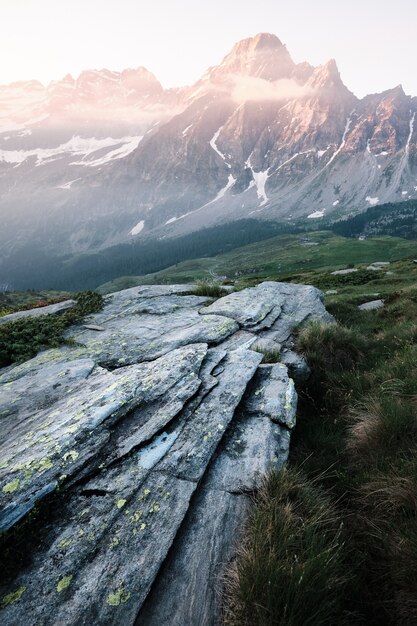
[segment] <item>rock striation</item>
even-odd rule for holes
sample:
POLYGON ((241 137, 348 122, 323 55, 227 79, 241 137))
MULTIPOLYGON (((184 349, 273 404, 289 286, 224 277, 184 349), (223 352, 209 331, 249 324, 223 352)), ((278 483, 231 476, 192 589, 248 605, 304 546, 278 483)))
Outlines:
POLYGON ((0 529, 6 533, 6 548, 17 538, 26 553, 4 563, 4 581, 0 593, 0 620, 5 626, 110 624, 177 625, 215 624, 221 611, 220 588, 225 565, 230 560, 249 505, 249 497, 269 468, 280 468, 287 459, 291 431, 295 424, 297 397, 289 368, 296 374, 303 370, 303 361, 293 350, 292 334, 297 326, 313 319, 333 322, 323 305, 321 293, 314 287, 269 282, 229 295, 214 301, 190 294, 188 286, 140 286, 107 296, 103 310, 70 331, 71 345, 47 351, 28 361, 0 372, 0 529), (253 347, 273 349, 282 353, 282 363, 262 364, 263 355, 253 347))

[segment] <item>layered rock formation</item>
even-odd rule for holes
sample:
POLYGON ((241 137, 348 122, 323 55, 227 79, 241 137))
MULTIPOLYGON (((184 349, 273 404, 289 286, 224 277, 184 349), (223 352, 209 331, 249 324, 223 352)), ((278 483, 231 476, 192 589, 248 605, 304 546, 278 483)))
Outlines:
POLYGON ((294 327, 313 319, 333 321, 322 304, 321 293, 313 287, 267 282, 254 288, 227 295, 214 302, 188 293, 185 286, 137 287, 107 296, 103 310, 69 333, 72 345, 47 351, 25 363, 5 369, 0 375, 1 460, 0 471, 0 529, 7 532, 5 582, 0 593, 0 621, 6 626, 104 624, 177 625, 215 624, 221 610, 221 578, 232 555, 249 505, 249 497, 267 471, 285 464, 296 411, 296 395, 286 362, 297 372, 305 373, 305 363, 291 350, 294 327), (282 352, 282 363, 262 364, 262 354, 251 348, 262 346, 282 352), (13 541, 19 542, 13 555, 13 541))

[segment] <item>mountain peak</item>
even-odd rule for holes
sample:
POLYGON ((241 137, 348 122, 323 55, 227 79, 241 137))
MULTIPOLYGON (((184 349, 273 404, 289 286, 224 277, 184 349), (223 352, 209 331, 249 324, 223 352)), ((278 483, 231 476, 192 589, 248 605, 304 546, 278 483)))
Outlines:
POLYGON ((246 46, 251 47, 255 49, 260 49, 264 48, 279 49, 285 47, 282 43, 280 39, 275 35, 270 33, 263 32, 251 37, 241 40, 235 44, 234 48, 241 46, 246 48, 246 46))
POLYGON ((331 59, 324 64, 315 68, 308 82, 309 87, 321 91, 323 95, 333 98, 337 95, 345 97, 353 98, 353 95, 344 84, 343 82, 337 65, 335 59, 331 59))
POLYGON ((259 33, 253 37, 241 40, 234 45, 230 53, 225 56, 220 66, 213 68, 210 72, 210 78, 215 79, 220 78, 228 74, 234 74, 250 76, 270 80, 276 80, 290 77, 294 69, 295 65, 288 52, 286 47, 277 36, 269 33, 259 33))

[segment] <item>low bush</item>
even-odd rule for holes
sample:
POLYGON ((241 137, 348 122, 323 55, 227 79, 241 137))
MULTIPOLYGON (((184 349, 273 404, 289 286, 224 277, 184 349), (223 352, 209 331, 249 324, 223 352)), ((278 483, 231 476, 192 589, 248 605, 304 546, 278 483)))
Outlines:
POLYGON ((213 281, 205 280, 201 280, 197 282, 195 287, 192 291, 193 295, 210 297, 213 298, 219 298, 229 293, 217 283, 213 281))
POLYGON ((72 325, 81 322, 85 316, 100 311, 104 300, 99 294, 92 292, 82 292, 74 296, 78 303, 73 308, 59 314, 20 319, 0 326, 0 367, 4 367, 15 363, 19 363, 34 357, 39 351, 56 347, 66 342, 64 335, 65 330, 72 325))

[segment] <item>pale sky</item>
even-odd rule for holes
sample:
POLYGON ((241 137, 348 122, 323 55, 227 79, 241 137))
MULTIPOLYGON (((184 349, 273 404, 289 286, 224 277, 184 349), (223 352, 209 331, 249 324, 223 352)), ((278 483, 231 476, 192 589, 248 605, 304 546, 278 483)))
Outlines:
POLYGON ((236 41, 260 32, 273 32, 286 44, 295 62, 307 60, 315 66, 335 57, 346 85, 359 96, 393 87, 401 83, 408 94, 417 95, 417 0, 206 0, 30 0, 0 0, 0 85, 17 80, 37 79, 45 83, 69 73, 76 77, 83 69, 106 68, 116 70, 143 65, 155 74, 165 87, 191 84, 199 78, 209 65, 218 64, 236 41))

